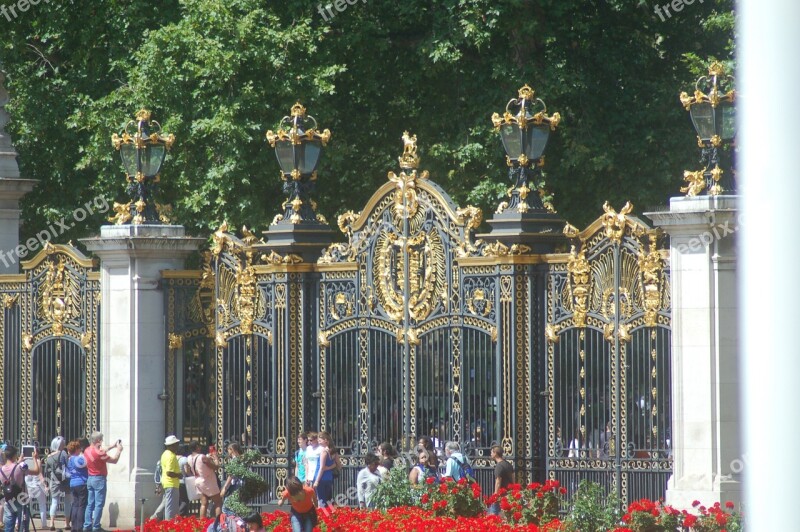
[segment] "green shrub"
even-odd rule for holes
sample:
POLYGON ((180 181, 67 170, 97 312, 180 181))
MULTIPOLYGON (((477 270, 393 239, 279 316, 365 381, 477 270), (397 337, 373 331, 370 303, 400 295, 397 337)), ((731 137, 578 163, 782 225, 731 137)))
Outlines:
POLYGON ((224 469, 227 475, 237 477, 243 480, 242 486, 226 498, 225 506, 239 516, 245 516, 253 512, 247 507, 247 503, 266 492, 269 488, 267 483, 259 473, 252 471, 251 466, 257 462, 261 457, 260 452, 254 449, 247 449, 240 457, 234 458, 225 464, 224 469))
POLYGON ((378 486, 372 496, 371 501, 377 509, 385 510, 391 508, 401 506, 419 506, 419 490, 415 489, 410 483, 408 479, 408 474, 405 468, 400 466, 396 466, 389 470, 388 474, 378 486))
POLYGON ((585 532, 604 532, 613 530, 619 525, 622 515, 621 503, 616 494, 616 490, 612 488, 607 496, 600 485, 587 480, 582 480, 579 485, 571 504, 569 515, 565 522, 566 530, 585 532))

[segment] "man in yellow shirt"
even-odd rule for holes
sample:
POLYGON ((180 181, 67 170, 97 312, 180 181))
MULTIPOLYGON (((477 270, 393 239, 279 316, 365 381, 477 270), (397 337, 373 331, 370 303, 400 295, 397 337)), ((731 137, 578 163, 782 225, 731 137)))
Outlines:
POLYGON ((161 456, 160 462, 162 471, 161 482, 163 489, 165 520, 169 520, 178 515, 179 511, 180 497, 180 479, 182 476, 176 452, 178 451, 179 441, 175 435, 169 435, 165 440, 164 444, 166 449, 161 456))

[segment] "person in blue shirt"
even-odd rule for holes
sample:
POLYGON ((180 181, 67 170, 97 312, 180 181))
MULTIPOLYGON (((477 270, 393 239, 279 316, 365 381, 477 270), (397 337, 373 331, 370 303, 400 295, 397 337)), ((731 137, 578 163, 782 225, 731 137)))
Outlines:
POLYGON ((72 503, 69 522, 75 526, 79 523, 83 522, 86 508, 88 495, 87 486, 88 473, 87 464, 83 452, 89 445, 88 440, 72 440, 67 446, 67 451, 69 455, 67 462, 67 470, 69 477, 69 483, 72 496, 72 503))

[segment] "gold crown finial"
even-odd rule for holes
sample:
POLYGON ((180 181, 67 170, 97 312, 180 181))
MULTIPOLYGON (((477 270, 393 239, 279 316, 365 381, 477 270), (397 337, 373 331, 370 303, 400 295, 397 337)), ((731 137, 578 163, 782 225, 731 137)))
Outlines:
POLYGON ((533 100, 535 95, 535 91, 527 84, 520 88, 518 92, 518 96, 520 99, 533 100))
POLYGON ((151 118, 151 111, 143 108, 137 112, 135 116, 138 121, 144 121, 149 122, 151 118))
POLYGON ((291 116, 294 117, 305 117, 306 113, 306 108, 298 102, 295 102, 297 103, 293 105, 291 109, 291 116))
POLYGON ((418 167, 419 163, 419 157, 417 154, 417 139, 416 135, 410 135, 408 131, 404 131, 402 138, 404 145, 403 153, 399 158, 399 166, 403 169, 414 169, 418 167))
POLYGON ((709 66, 708 71, 710 76, 716 76, 718 77, 724 75, 725 71, 725 67, 722 63, 718 61, 713 61, 709 66))

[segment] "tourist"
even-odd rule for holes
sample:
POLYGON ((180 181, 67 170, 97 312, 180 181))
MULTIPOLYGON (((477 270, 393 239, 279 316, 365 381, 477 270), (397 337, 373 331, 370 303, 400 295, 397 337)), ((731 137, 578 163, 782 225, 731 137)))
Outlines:
POLYGON ((378 470, 380 460, 379 457, 373 454, 368 454, 365 458, 365 467, 358 473, 356 482, 358 502, 360 508, 373 508, 371 501, 373 494, 382 480, 382 476, 378 470))
POLYGON ((305 466, 305 483, 309 486, 313 486, 314 480, 314 476, 318 466, 320 456, 322 452, 322 448, 319 444, 318 434, 315 432, 308 432, 308 444, 304 454, 305 466))
POLYGON ((426 484, 428 479, 430 478, 437 482, 439 481, 439 476, 437 468, 431 466, 431 455, 435 456, 433 452, 428 450, 422 446, 418 446, 416 451, 418 458, 418 462, 411 470, 409 474, 409 482, 413 485, 422 485, 426 484))
POLYGON ((583 439, 581 434, 579 430, 577 430, 574 437, 570 442, 569 447, 568 458, 580 458, 581 450, 583 446, 583 439))
POLYGON ((38 474, 32 475, 26 475, 24 480, 27 488, 27 494, 31 501, 35 499, 38 503, 39 512, 41 521, 41 529, 47 529, 47 507, 46 503, 47 499, 48 487, 41 470, 40 470, 38 474))
POLYGON ((245 518, 243 521, 247 526, 247 530, 250 532, 263 532, 264 530, 262 516, 258 513, 253 513, 245 518))
POLYGON ((215 509, 215 516, 219 516, 221 512, 222 502, 220 491, 217 481, 216 472, 219 468, 219 464, 216 457, 216 452, 212 455, 204 455, 200 453, 201 448, 199 443, 195 441, 190 444, 191 455, 189 457, 189 469, 196 480, 195 485, 197 490, 200 494, 200 518, 205 520, 209 499, 213 502, 215 509))
POLYGON ((398 455, 396 451, 392 445, 388 442, 382 442, 378 448, 380 455, 381 460, 379 465, 387 470, 387 471, 393 468, 395 464, 395 459, 397 459, 398 455))
MULTIPOLYGON (((339 468, 338 455, 330 434, 325 431, 318 433, 319 444, 322 450, 313 473, 313 485, 316 490, 317 498, 320 507, 325 507, 329 505, 332 500, 333 494, 334 469, 339 468)), ((306 474, 312 474, 308 470, 306 474)))
POLYGON ((162 471, 161 484, 163 489, 164 511, 164 516, 165 520, 170 520, 179 514, 180 492, 180 481, 182 474, 177 455, 179 447, 179 441, 175 435, 169 435, 165 440, 164 444, 166 448, 161 456, 160 461, 162 471))
POLYGON ((103 434, 96 431, 91 434, 90 443, 84 453, 88 470, 87 487, 87 502, 83 526, 84 530, 90 530, 99 531, 101 519, 107 492, 107 464, 117 464, 123 448, 120 440, 106 449, 102 449, 103 434), (116 449, 116 453, 111 452, 116 449))
MULTIPOLYGON (((25 477, 39 475, 41 470, 38 452, 35 448, 31 459, 33 465, 29 468, 25 460, 18 456, 17 448, 7 444, 3 452, 4 464, 0 469, 0 483, 8 482, 15 487, 17 495, 24 493, 26 484, 25 477)), ((29 527, 30 515, 28 504, 22 504, 16 497, 4 503, 3 518, 5 532, 14 532, 15 524, 20 520, 19 532, 28 532, 29 527)))
POLYGON ((78 530, 84 519, 87 502, 87 485, 88 473, 86 461, 83 452, 88 446, 88 441, 85 446, 79 440, 73 440, 67 446, 67 451, 70 455, 67 464, 67 469, 69 473, 69 484, 72 497, 72 505, 69 520, 75 527, 78 530))
MULTIPOLYGON (((242 479, 233 475, 228 474, 226 481, 220 493, 221 498, 223 499, 222 512, 226 514, 234 515, 234 512, 225 506, 225 500, 241 487, 242 483, 242 479)), ((234 442, 229 444, 227 448, 228 460, 233 461, 239 458, 242 454, 242 448, 238 443, 234 442)))
POLYGON ((45 468, 48 472, 47 479, 51 499, 50 510, 50 515, 51 523, 50 530, 55 530, 55 518, 58 505, 62 500, 64 504, 65 528, 71 528, 71 496, 69 492, 69 476, 67 468, 68 453, 65 449, 66 441, 64 437, 60 436, 56 436, 52 441, 50 446, 51 452, 46 459, 45 464, 45 468))
POLYGON ((439 465, 438 458, 434 445, 433 440, 429 437, 424 435, 419 438, 418 442, 418 446, 422 446, 426 450, 428 451, 430 457, 429 464, 434 470, 438 470, 439 465))
POLYGON ((450 440, 445 446, 445 453, 447 457, 446 467, 444 477, 450 477, 455 481, 459 481, 464 476, 463 472, 469 467, 469 463, 460 451, 460 447, 458 443, 450 440))
POLYGON ((304 483, 306 479, 305 458, 305 454, 308 444, 308 437, 305 432, 301 432, 297 438, 298 449, 295 453, 294 459, 295 461, 295 477, 304 483))
POLYGON ((189 469, 188 462, 189 449, 187 445, 180 445, 178 454, 176 453, 181 474, 181 478, 179 480, 179 509, 178 514, 182 516, 188 516, 190 503, 187 490, 185 484, 185 476, 193 476, 189 469))
POLYGON ((286 489, 283 493, 279 505, 280 506, 288 499, 291 505, 291 515, 290 520, 292 527, 292 532, 312 532, 317 523, 317 513, 318 501, 314 489, 308 486, 304 486, 297 478, 290 478, 286 484, 286 489))
MULTIPOLYGON (((514 472, 513 467, 509 462, 504 459, 502 447, 494 445, 491 449, 491 457, 496 463, 494 472, 495 480, 494 496, 499 497, 500 489, 506 489, 514 480, 514 472)), ((500 515, 500 504, 497 500, 487 509, 487 513, 494 515, 500 515)))

